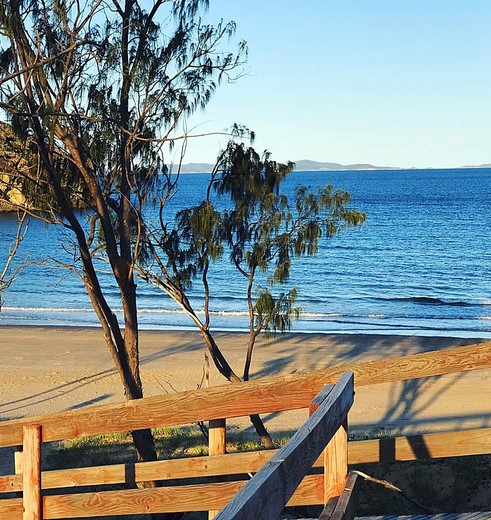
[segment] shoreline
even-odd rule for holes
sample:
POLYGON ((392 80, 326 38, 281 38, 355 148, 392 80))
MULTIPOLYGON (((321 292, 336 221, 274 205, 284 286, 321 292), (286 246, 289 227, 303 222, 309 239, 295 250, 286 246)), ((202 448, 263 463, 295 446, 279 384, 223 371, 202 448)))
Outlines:
MULTIPOLYGON (((87 406, 123 401, 122 387, 100 330, 96 328, 26 326, 22 327, 0 326, 0 351, 2 355, 0 386, 0 420, 44 414, 87 406)), ((350 419, 350 430, 358 436, 369 432, 414 433, 491 426, 491 369, 397 383, 375 385, 358 389, 350 419)), ((482 342, 482 338, 461 338, 367 334, 289 333, 272 338, 260 337, 254 354, 250 379, 311 371, 332 366, 347 366, 351 363, 405 355, 482 342)), ((197 331, 142 331, 140 340, 141 372, 146 396, 196 389, 203 381, 204 345, 197 331)), ((216 334, 217 341, 235 371, 241 375, 247 334, 221 332, 216 334)), ((287 431, 297 427, 306 419, 306 411, 283 413, 265 417, 267 426, 272 431, 287 431)), ((212 386, 226 384, 225 380, 211 365, 209 382, 212 386)), ((236 426, 251 431, 248 420, 238 420, 236 426)))
MULTIPOLYGON (((486 331, 437 329, 429 328, 399 329, 393 328, 381 329, 357 329, 353 331, 348 329, 328 330, 304 329, 287 331, 282 335, 317 336, 377 336, 402 337, 442 338, 449 340, 463 340, 468 345, 470 341, 477 343, 491 340, 491 332, 486 331)), ((76 330, 80 331, 89 330, 102 330, 98 322, 73 325, 66 324, 24 323, 20 324, 8 323, 0 323, 0 332, 4 329, 21 329, 76 330)), ((139 324, 139 334, 156 333, 154 334, 193 333, 199 335, 198 329, 193 325, 162 326, 154 329, 146 324, 139 324)), ((213 331, 214 334, 231 334, 244 335, 248 333, 247 328, 220 327, 213 331)), ((282 332, 276 335, 281 336, 282 332)))

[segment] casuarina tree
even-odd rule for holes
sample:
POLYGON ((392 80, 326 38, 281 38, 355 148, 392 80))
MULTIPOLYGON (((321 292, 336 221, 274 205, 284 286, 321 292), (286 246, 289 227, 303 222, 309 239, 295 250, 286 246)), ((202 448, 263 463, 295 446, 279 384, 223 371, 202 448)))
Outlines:
MULTIPOLYGON (((217 369, 231 383, 249 380, 252 357, 257 338, 263 332, 284 332, 290 328, 292 320, 299 317, 301 309, 297 304, 297 287, 286 289, 294 264, 302 258, 317 254, 320 240, 332 238, 343 229, 360 225, 365 221, 365 214, 352 208, 350 194, 343 190, 335 190, 330 184, 314 190, 298 185, 293 197, 288 198, 283 189, 283 183, 294 167, 293 163, 276 163, 267 151, 261 156, 250 146, 245 145, 240 139, 232 139, 218 158, 202 200, 198 205, 179 211, 173 224, 161 218, 159 227, 146 230, 147 261, 138 264, 140 275, 167 293, 189 316, 198 328, 217 369), (248 315, 248 339, 244 349, 244 364, 241 376, 231 367, 211 331, 211 312, 222 310, 211 307, 213 289, 209 274, 214 262, 223 261, 224 256, 228 258, 238 277, 244 280, 244 300, 248 315), (202 286, 203 303, 197 310, 188 297, 190 287, 198 280, 202 286)), ((272 442, 259 416, 250 417, 265 447, 272 447, 272 442)), ((237 138, 244 133, 237 127, 237 138)))
MULTIPOLYGON (((235 54, 223 49, 223 45, 234 32, 234 23, 205 24, 202 15, 207 6, 207 0, 157 0, 153 2, 132 0, 0 0, 0 107, 18 137, 27 142, 34 158, 27 169, 11 170, 10 179, 4 179, 3 197, 14 186, 25 198, 18 206, 35 216, 64 227, 73 237, 80 274, 102 328, 105 341, 115 363, 128 399, 142 398, 143 392, 139 364, 138 317, 134 267, 142 251, 144 208, 159 189, 159 198, 164 200, 175 182, 164 166, 169 145, 187 137, 182 131, 186 117, 206 105, 221 79, 235 73, 245 58, 246 47, 242 42, 235 54), (94 260, 101 254, 107 262, 121 301, 122 319, 117 318, 106 297, 94 260)), ((139 460, 152 460, 157 456, 150 431, 132 432, 139 460)))

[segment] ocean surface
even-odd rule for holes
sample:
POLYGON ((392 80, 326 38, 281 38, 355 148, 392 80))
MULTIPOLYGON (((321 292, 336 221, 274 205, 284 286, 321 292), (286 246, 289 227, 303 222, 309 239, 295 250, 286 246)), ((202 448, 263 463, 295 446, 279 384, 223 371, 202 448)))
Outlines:
MULTIPOLYGON (((367 220, 363 227, 346 231, 322 243, 318 256, 301 260, 294 265, 290 285, 298 285, 303 314, 291 330, 297 332, 409 334, 491 338, 491 170, 486 169, 418 170, 313 172, 295 172, 284 185, 291 194, 297 184, 319 186, 330 183, 351 193, 356 208, 366 212, 367 220)), ((78 277, 55 263, 29 265, 3 295, 0 325, 98 326, 97 321, 78 277)), ((212 328, 216 330, 245 330, 247 322, 243 283, 224 260, 212 272, 212 328)), ((141 328, 146 329, 193 329, 193 324, 164 294, 140 281, 138 287, 141 328)), ((57 227, 32 220, 16 261, 28 256, 31 261, 48 257, 70 264, 70 234, 57 227)), ((169 211, 197 202, 206 186, 206 174, 186 174, 181 177, 180 186, 169 211)), ((0 273, 3 267, 8 247, 16 231, 16 221, 14 215, 0 214, 0 273)), ((105 289, 114 308, 120 309, 117 291, 106 275, 105 289)), ((193 302, 199 307, 200 299, 197 291, 193 302)))

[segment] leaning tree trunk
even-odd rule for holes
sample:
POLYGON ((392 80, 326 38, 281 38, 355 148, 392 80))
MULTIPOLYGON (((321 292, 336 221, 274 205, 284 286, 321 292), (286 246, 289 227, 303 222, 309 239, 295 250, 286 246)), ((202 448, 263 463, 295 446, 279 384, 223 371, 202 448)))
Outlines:
MULTIPOLYGON (((242 382, 241 378, 235 373, 227 361, 208 329, 201 327, 200 330, 207 346, 209 352, 219 372, 228 380, 232 383, 238 383, 242 382)), ((258 414, 250 415, 250 419, 260 439, 262 446, 266 449, 274 449, 275 447, 271 437, 266 428, 261 418, 258 414)))
MULTIPOLYGON (((143 389, 140 375, 139 362, 138 327, 135 319, 125 319, 125 332, 123 337, 117 318, 111 311, 103 295, 91 262, 84 262, 84 271, 86 288, 102 327, 105 340, 123 385, 124 393, 127 400, 139 399, 143 398, 143 389)), ((130 432, 135 449, 137 462, 157 461, 157 454, 152 431, 148 428, 130 432)), ((171 513, 157 513, 149 515, 152 520, 179 520, 183 514, 171 513)), ((159 486, 159 482, 155 481, 136 482, 139 488, 154 488, 159 486)), ((128 301, 128 293, 123 293, 123 305, 125 312, 134 307, 128 301)), ((136 298, 134 303, 136 312, 136 298)))
MULTIPOLYGON (((124 338, 120 337, 122 342, 115 351, 114 344, 111 337, 106 337, 106 342, 113 357, 120 377, 123 384, 126 400, 139 399, 143 397, 143 390, 141 381, 139 368, 138 343, 128 344, 128 340, 131 334, 124 338)), ((131 431, 130 433, 132 437, 136 453, 137 462, 157 461, 157 453, 153 435, 150 429, 146 429, 131 431)), ((153 520, 179 520, 184 515, 181 513, 155 513, 148 516, 153 520)), ((157 481, 136 482, 137 487, 142 488, 155 488, 162 484, 157 481)))

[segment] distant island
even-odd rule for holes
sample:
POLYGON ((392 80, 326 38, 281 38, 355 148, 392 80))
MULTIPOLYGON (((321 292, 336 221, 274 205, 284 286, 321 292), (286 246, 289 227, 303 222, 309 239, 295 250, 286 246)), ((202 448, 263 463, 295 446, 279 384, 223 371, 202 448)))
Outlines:
MULTIPOLYGON (((309 160, 300 160, 295 162, 295 169, 298 171, 325 171, 354 170, 396 170, 402 168, 385 166, 377 166, 369 164, 354 164, 344 165, 339 163, 327 162, 321 162, 309 160)), ((207 163, 190 163, 182 165, 181 170, 182 173, 203 173, 210 172, 214 165, 207 163)))
POLYGON ((349 171, 358 170, 391 170, 402 169, 397 167, 383 166, 378 166, 366 163, 344 165, 339 163, 327 162, 321 162, 309 160, 300 160, 295 162, 297 171, 328 171, 351 170, 349 171))
MULTIPOLYGON (((322 162, 303 159, 305 160, 301 160, 295 161, 295 170, 300 171, 344 171, 367 170, 391 170, 414 169, 422 169, 420 168, 406 168, 390 166, 379 166, 366 163, 361 163, 344 165, 339 163, 329 162, 322 162)), ((181 166, 181 173, 204 173, 211 172, 214 165, 207 163, 188 163, 181 166)), ((491 168, 491 164, 483 164, 479 165, 468 165, 462 166, 459 168, 491 168)), ((423 169, 432 169, 431 167, 423 169)))

